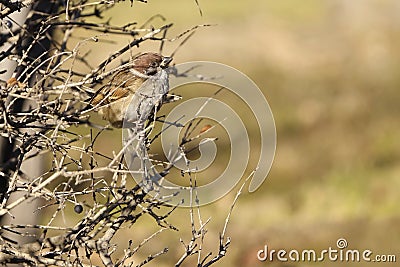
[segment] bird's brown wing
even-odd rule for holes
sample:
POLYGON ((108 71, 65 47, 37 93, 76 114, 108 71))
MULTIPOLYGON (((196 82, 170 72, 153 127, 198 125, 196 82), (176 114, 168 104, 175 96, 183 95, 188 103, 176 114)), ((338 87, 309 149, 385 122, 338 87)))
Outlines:
POLYGON ((128 68, 115 74, 108 83, 101 88, 99 90, 90 102, 92 106, 101 105, 106 105, 123 98, 128 96, 130 93, 134 93, 141 85, 144 81, 144 79, 136 76, 131 73, 128 68))

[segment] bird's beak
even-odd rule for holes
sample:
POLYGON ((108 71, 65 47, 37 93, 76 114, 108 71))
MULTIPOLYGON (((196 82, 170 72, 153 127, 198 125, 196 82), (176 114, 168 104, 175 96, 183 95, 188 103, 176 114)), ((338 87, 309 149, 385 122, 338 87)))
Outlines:
POLYGON ((165 68, 167 68, 169 64, 173 59, 172 57, 164 57, 163 56, 162 61, 160 65, 160 67, 164 69, 165 68))

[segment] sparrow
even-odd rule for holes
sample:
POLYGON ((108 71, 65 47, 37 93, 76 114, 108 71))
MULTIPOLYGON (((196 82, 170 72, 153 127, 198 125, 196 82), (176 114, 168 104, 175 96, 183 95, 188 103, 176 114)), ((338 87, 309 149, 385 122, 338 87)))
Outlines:
POLYGON ((117 71, 106 84, 99 89, 91 99, 89 103, 101 115, 103 119, 109 121, 113 127, 118 128, 123 127, 124 118, 131 118, 138 117, 137 114, 126 114, 129 106, 130 113, 135 109, 140 109, 141 102, 146 102, 144 97, 134 97, 141 87, 145 85, 146 88, 141 89, 140 94, 150 96, 149 90, 158 91, 156 87, 163 87, 162 94, 166 94, 169 88, 168 83, 168 77, 165 70, 170 62, 172 61, 172 57, 165 57, 160 54, 151 52, 147 52, 139 55, 129 64, 117 71), (132 108, 132 101, 136 102, 132 108), (162 79, 161 82, 157 80, 162 79))

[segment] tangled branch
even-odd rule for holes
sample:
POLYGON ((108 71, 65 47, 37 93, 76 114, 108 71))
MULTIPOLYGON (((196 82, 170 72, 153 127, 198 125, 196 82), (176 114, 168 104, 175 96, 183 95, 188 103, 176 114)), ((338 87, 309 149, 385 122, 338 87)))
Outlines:
MULTIPOLYGON (((156 239, 161 232, 178 230, 167 220, 177 207, 169 204, 167 200, 153 197, 141 186, 130 181, 130 175, 149 175, 146 170, 134 172, 127 167, 124 161, 124 148, 109 155, 97 151, 99 137, 110 129, 108 125, 100 125, 92 121, 91 113, 87 111, 88 100, 92 97, 96 87, 119 68, 111 68, 110 64, 127 52, 150 40, 160 42, 161 48, 166 39, 166 32, 172 25, 161 20, 162 24, 157 27, 145 23, 140 28, 136 22, 120 26, 114 25, 107 21, 102 23, 92 22, 92 18, 103 18, 105 11, 115 6, 120 1, 96 1, 80 0, 60 2, 56 0, 46 1, 19 1, 13 2, 1 0, 0 18, 5 29, 1 34, 0 47, 8 47, 0 52, 0 62, 11 60, 17 64, 12 78, 0 82, 0 133, 13 147, 0 167, 0 177, 4 183, 0 197, 0 216, 18 217, 14 213, 15 208, 35 199, 41 200, 40 205, 32 214, 47 211, 39 224, 10 224, 0 226, 0 264, 15 263, 36 266, 92 266, 100 261, 104 266, 132 266, 132 260, 144 245, 156 239), (159 229, 135 247, 130 241, 123 257, 115 256, 116 247, 123 245, 113 243, 118 230, 131 227, 139 222, 144 217, 150 217, 159 229), (87 60, 90 52, 82 53, 84 47, 95 46, 100 42, 98 34, 125 35, 132 37, 131 42, 94 65, 87 60), (46 154, 51 160, 49 166, 41 175, 34 177, 22 170, 21 166, 24 162, 46 154), (10 15, 27 6, 32 7, 24 25, 15 25, 10 15), (89 37, 74 44, 76 30, 87 30, 89 37), (15 236, 27 237, 29 230, 36 230, 33 241, 23 242, 15 240, 15 236), (64 218, 72 206, 76 220, 64 218), (16 199, 11 197, 17 192, 21 192, 16 199)), ((190 208, 192 236, 183 256, 177 261, 176 266, 180 266, 190 255, 201 254, 197 242, 204 239, 208 220, 203 222, 199 213, 200 228, 195 228, 194 208, 190 208)), ((209 260, 210 254, 204 257, 198 256, 198 266, 209 266, 224 256, 230 242, 223 233, 221 237, 217 256, 209 260)), ((147 128, 136 129, 135 133, 140 135, 140 142, 146 150, 149 146, 148 133, 157 121, 156 116, 152 114, 153 123, 149 123, 147 128)), ((168 252, 167 247, 149 256, 136 266, 141 266, 168 252)), ((173 164, 163 163, 162 177, 167 176, 173 164)), ((187 133, 182 140, 182 146, 190 139, 187 133)), ((192 32, 188 31, 177 38, 192 32)))

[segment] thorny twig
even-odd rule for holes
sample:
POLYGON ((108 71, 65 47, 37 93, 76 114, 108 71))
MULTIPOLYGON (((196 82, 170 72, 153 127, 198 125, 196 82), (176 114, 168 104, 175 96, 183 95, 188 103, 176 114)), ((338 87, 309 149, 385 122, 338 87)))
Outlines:
MULTIPOLYGON (((43 224, 13 224, 0 226, 0 264, 14 263, 38 266, 93 266, 93 259, 100 258, 103 266, 129 266, 145 244, 150 243, 166 230, 178 230, 167 221, 177 206, 171 206, 166 199, 158 199, 146 193, 140 185, 136 185, 128 180, 129 175, 146 175, 144 169, 136 172, 129 169, 124 161, 125 146, 118 151, 102 152, 99 148, 100 139, 109 131, 109 126, 94 123, 87 108, 87 100, 93 95, 95 88, 116 71, 124 66, 110 68, 110 64, 128 51, 133 51, 144 42, 153 41, 160 42, 161 51, 166 41, 172 42, 186 36, 178 48, 188 40, 196 29, 210 25, 198 25, 173 38, 167 38, 167 30, 172 27, 172 23, 165 23, 165 18, 159 15, 149 19, 160 18, 162 25, 155 27, 146 22, 140 28, 135 21, 122 26, 113 25, 110 21, 92 22, 93 17, 102 19, 105 12, 120 1, 105 1, 69 0, 51 13, 44 13, 36 8, 40 1, 1 1, 0 18, 10 19, 9 15, 32 3, 32 9, 25 24, 18 27, 8 27, 6 33, 2 33, 0 46, 8 42, 10 48, 0 52, 0 61, 11 59, 18 64, 11 80, 0 81, 0 136, 16 144, 14 150, 9 152, 9 160, 0 164, 0 178, 7 182, 0 198, 0 216, 15 216, 14 209, 38 198, 43 201, 32 214, 43 214, 43 224), (115 254, 116 242, 115 237, 119 230, 135 226, 142 217, 149 217, 159 229, 134 247, 130 244, 124 251, 124 255, 117 260, 115 254), (101 42, 99 36, 122 35, 130 36, 132 40, 125 46, 96 63, 88 61, 88 56, 93 50, 98 49, 101 42), (21 166, 26 160, 44 155, 51 158, 50 166, 36 177, 22 171, 21 166), (33 240, 19 243, 13 239, 17 236, 28 237, 27 231, 36 229, 33 240), (89 37, 79 42, 74 42, 76 29, 83 29, 89 37), (10 200, 14 192, 23 192, 16 199, 10 200), (17 110, 13 107, 24 101, 23 109, 17 110), (38 54, 33 53, 37 47, 42 48, 38 54), (60 38, 51 38, 55 32, 60 38)), ((189 211, 192 237, 186 248, 184 256, 178 261, 177 267, 192 255, 198 254, 199 266, 207 266, 220 258, 213 258, 206 263, 208 256, 200 258, 208 220, 202 220, 196 196, 192 196, 192 206, 189 211), (195 209, 200 227, 195 224, 195 209)), ((169 251, 166 247, 149 255, 138 266, 144 265, 169 251)), ((229 245, 225 240, 225 229, 229 219, 227 219, 221 238, 218 255, 224 254, 229 245)), ((199 135, 194 137, 185 136, 186 140, 182 144, 182 157, 190 151, 184 149, 184 144, 199 139, 199 135)), ((160 173, 164 178, 173 166, 173 162, 164 164, 160 173)), ((148 145, 148 134, 156 121, 154 115, 154 123, 141 132, 148 145)), ((197 185, 188 171, 192 188, 197 185)), ((49 4, 59 4, 57 0, 50 0, 49 4)), ((179 125, 175 121, 170 127, 179 125)), ((199 123, 190 125, 197 127, 199 123)))

